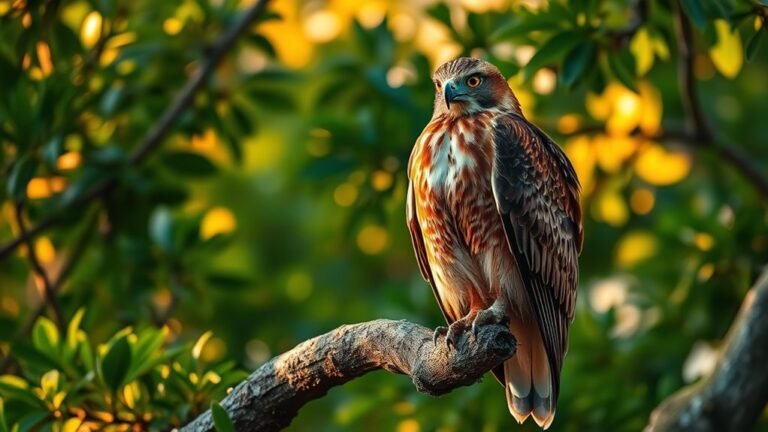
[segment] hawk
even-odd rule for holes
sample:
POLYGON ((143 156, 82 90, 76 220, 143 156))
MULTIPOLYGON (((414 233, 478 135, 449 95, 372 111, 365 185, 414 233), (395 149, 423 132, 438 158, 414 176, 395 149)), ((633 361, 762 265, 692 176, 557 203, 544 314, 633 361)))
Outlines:
POLYGON ((439 67, 433 76, 436 91, 433 116, 415 143, 408 165, 407 222, 421 273, 431 286, 440 308, 450 326, 437 329, 435 338, 444 333, 448 344, 454 343, 461 332, 489 322, 507 323, 519 343, 517 354, 492 371, 504 387, 510 412, 520 424, 531 415, 544 430, 550 426, 554 418, 560 383, 560 373, 568 343, 568 327, 574 316, 579 256, 583 240, 582 216, 579 198, 579 182, 570 161, 552 139, 525 118, 517 99, 504 77, 494 65, 476 58, 458 58, 439 67))

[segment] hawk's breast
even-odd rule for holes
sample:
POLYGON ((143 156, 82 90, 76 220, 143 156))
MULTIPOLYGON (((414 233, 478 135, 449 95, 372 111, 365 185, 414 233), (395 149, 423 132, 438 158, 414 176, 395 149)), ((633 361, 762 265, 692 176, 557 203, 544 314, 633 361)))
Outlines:
MULTIPOLYGON (((487 113, 456 119, 436 118, 429 124, 416 144, 409 168, 416 205, 416 213, 422 232, 426 251, 439 291, 452 291, 447 296, 454 295, 453 291, 482 291, 479 296, 484 297, 494 291, 491 287, 499 277, 498 268, 510 266, 506 261, 510 258, 491 187, 492 170, 494 154, 492 116, 487 113)), ((467 307, 466 301, 447 298, 446 303, 457 304, 459 318, 467 307)))

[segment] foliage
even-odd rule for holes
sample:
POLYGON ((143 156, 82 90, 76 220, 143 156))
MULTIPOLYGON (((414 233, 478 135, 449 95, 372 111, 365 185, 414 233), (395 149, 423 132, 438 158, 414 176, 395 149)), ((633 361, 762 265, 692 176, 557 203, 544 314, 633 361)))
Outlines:
MULTIPOLYGON (((195 0, 175 2, 77 0, 68 2, 0 2, 0 168, 2 172, 0 234, 3 244, 42 223, 50 224, 31 241, 0 257, 0 350, 5 360, 0 386, 0 430, 46 423, 53 430, 76 428, 67 419, 87 412, 95 430, 110 422, 160 431, 175 426, 216 400, 243 375, 234 366, 252 368, 303 340, 344 323, 387 317, 438 325, 441 318, 429 290, 418 274, 403 219, 407 159, 413 142, 429 119, 433 94, 430 73, 440 62, 459 55, 481 55, 502 68, 527 115, 564 147, 581 177, 586 228, 579 299, 554 430, 639 430, 663 397, 703 374, 757 270, 768 258, 765 198, 732 153, 742 154, 761 176, 768 172, 764 115, 768 111, 766 33, 767 4, 763 1, 590 0, 433 2, 274 1, 238 41, 165 138, 144 157, 137 150, 217 39, 252 2, 195 0), (689 65, 698 101, 679 88, 680 65, 689 65), (679 16, 692 26, 690 59, 680 45, 679 16), (691 103, 698 108, 709 130, 691 129, 691 103), (66 322, 56 322, 53 304, 61 310, 66 322), (57 294, 46 305, 46 285, 57 294), (202 336, 196 350, 184 342, 202 336)), ((406 380, 382 374, 362 378, 302 410, 293 430, 503 430, 513 425, 498 385, 490 379, 437 400, 417 395, 406 380)))
POLYGON ((81 326, 85 309, 80 309, 71 320, 64 335, 60 336, 55 324, 43 316, 33 326, 31 343, 18 342, 11 348, 23 371, 22 375, 0 375, 0 397, 4 402, 4 415, 0 417, 2 430, 47 430, 57 423, 64 431, 87 430, 102 430, 108 426, 117 429, 130 425, 137 425, 142 429, 167 429, 180 426, 206 408, 211 398, 222 398, 226 390, 246 377, 246 373, 235 369, 234 363, 229 361, 210 366, 200 359, 201 352, 212 334, 208 331, 196 343, 168 347, 166 342, 170 333, 170 329, 147 327, 137 331, 129 326, 114 334, 107 342, 94 346, 81 326))

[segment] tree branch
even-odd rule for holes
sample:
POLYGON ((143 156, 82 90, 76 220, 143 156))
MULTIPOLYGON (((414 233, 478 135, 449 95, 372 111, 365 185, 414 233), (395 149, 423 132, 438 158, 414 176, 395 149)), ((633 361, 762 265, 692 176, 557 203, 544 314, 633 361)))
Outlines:
POLYGON ((40 307, 41 312, 46 304, 50 308, 53 319, 60 333, 64 332, 64 321, 61 309, 56 299, 54 287, 48 274, 38 259, 36 248, 31 238, 26 235, 27 231, 23 213, 23 204, 18 202, 15 206, 15 216, 19 231, 21 236, 26 238, 27 257, 34 273, 39 279, 43 289, 42 297, 44 301, 40 307))
MULTIPOLYGON (((223 57, 229 51, 240 36, 264 10, 269 0, 260 0, 243 13, 242 17, 207 50, 205 58, 197 69, 141 143, 135 149, 130 156, 129 160, 132 165, 138 165, 158 147, 182 114, 192 103, 196 94, 203 86, 223 57)), ((0 260, 4 259, 21 244, 32 239, 41 232, 58 222, 63 212, 68 209, 87 204, 108 192, 117 184, 114 177, 108 179, 97 185, 57 212, 45 218, 29 229, 26 234, 22 234, 0 247, 0 260)))
POLYGON ((715 372, 702 382, 683 388, 668 398, 651 414, 650 423, 644 431, 648 432, 685 431, 703 432, 751 430, 768 402, 768 374, 764 372, 768 361, 768 289, 768 269, 766 269, 743 301, 741 309, 729 331, 722 354, 715 372))
MULTIPOLYGON (((433 331, 423 326, 405 321, 377 320, 360 324, 346 325, 302 343, 293 349, 273 359, 252 373, 249 378, 237 386, 221 405, 227 411, 237 430, 260 431, 277 431, 287 426, 297 414, 299 409, 308 402, 323 396, 332 388, 345 383, 370 371, 381 369, 396 373, 409 375, 418 391, 433 395, 445 394, 458 387, 473 384, 487 372, 516 353, 516 340, 503 325, 481 326, 476 337, 468 333, 461 336, 455 348, 448 348, 443 338, 439 338, 437 344, 433 343, 433 331)), ((207 411, 182 429, 183 432, 198 431, 215 431, 211 414, 207 411)))
POLYGON ((765 170, 756 165, 752 160, 737 147, 719 138, 707 120, 701 108, 697 91, 694 70, 695 54, 691 24, 678 2, 674 2, 675 6, 675 24, 678 46, 680 53, 678 63, 678 80, 681 98, 686 115, 687 134, 690 138, 689 142, 700 147, 712 149, 736 169, 756 188, 764 200, 768 200, 768 177, 765 170))

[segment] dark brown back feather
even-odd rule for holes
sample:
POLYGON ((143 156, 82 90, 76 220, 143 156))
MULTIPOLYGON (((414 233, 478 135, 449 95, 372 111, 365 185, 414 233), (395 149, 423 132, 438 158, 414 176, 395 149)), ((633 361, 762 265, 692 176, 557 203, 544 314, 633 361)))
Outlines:
POLYGON ((578 259, 583 237, 579 199, 579 185, 574 169, 559 147, 544 133, 521 117, 512 114, 498 119, 494 137, 496 156, 493 177, 494 194, 509 246, 516 260, 526 287, 539 327, 550 364, 555 401, 559 392, 559 376, 568 344, 567 328, 574 315, 578 269, 578 259))

